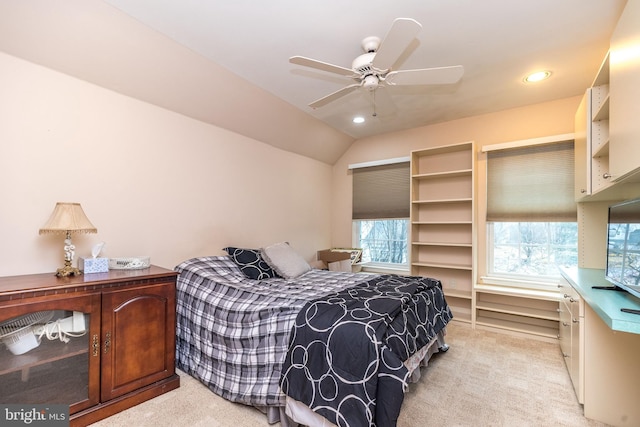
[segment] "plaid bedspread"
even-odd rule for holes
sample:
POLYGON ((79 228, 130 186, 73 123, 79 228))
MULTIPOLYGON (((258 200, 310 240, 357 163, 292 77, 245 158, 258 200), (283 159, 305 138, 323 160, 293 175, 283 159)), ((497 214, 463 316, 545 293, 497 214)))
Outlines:
POLYGON ((293 280, 273 279, 259 281, 248 279, 227 256, 199 257, 186 261, 174 268, 179 274, 177 282, 177 317, 176 360, 177 367, 206 384, 212 391, 228 400, 255 406, 284 406, 285 398, 279 387, 282 366, 287 353, 291 331, 298 313, 306 303, 322 296, 351 287, 375 276, 354 273, 313 270, 293 280))

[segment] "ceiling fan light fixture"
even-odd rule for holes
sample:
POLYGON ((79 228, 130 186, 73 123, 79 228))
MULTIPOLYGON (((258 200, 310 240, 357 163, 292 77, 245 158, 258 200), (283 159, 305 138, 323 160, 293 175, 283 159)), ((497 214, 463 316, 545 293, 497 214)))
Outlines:
POLYGON ((369 91, 373 91, 378 87, 379 81, 378 77, 374 75, 369 75, 364 78, 363 85, 363 87, 369 91))
POLYGON ((362 116, 357 116, 352 119, 352 122, 356 124, 360 124, 365 122, 365 118, 362 116))
POLYGON ((533 83, 548 79, 551 75, 551 71, 545 70, 541 71, 537 71, 529 74, 522 80, 526 83, 533 83))

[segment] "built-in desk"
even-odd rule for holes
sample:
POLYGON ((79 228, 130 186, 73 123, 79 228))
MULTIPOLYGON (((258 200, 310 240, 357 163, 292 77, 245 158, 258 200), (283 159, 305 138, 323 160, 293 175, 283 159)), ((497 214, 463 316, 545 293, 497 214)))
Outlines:
POLYGON ((587 305, 596 312, 605 324, 614 331, 625 332, 636 334, 640 334, 640 315, 621 312, 621 308, 630 308, 640 310, 640 300, 626 292, 596 289, 591 286, 613 286, 605 279, 604 270, 598 269, 576 268, 563 269, 563 275, 582 297, 587 305))
POLYGON ((572 268, 562 270, 562 276, 584 301, 584 312, 582 333, 578 347, 582 364, 580 369, 583 376, 584 406, 585 417, 616 426, 640 426, 640 315, 621 312, 620 307, 640 309, 640 300, 625 292, 593 289, 592 286, 609 286, 604 276, 604 270, 596 269, 572 268))

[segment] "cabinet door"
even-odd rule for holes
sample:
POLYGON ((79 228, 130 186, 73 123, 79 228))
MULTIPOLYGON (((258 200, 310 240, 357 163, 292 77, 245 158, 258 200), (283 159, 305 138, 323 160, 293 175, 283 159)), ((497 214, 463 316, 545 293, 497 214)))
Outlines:
POLYGON ((571 373, 572 352, 571 340, 572 336, 571 322, 572 314, 569 307, 565 301, 561 301, 559 305, 560 316, 559 337, 561 351, 568 369, 569 373, 571 373))
POLYGON ((575 201, 579 200, 591 194, 591 159, 590 138, 588 135, 590 127, 591 117, 590 113, 591 109, 591 99, 590 88, 582 98, 575 116, 574 160, 575 174, 575 201))
MULTIPOLYGON (((638 102, 640 98, 640 55, 638 55, 638 46, 640 42, 640 3, 632 1, 627 3, 611 39, 611 71, 610 76, 611 100, 610 151, 609 155, 612 176, 616 180, 622 180, 640 169, 640 158, 638 149, 640 138, 640 120, 638 120, 638 102)), ((638 177, 634 176, 633 181, 638 181, 638 177)))
POLYGON ((582 367, 583 363, 582 338, 583 318, 579 317, 582 311, 580 307, 583 303, 581 297, 577 296, 571 301, 571 311, 572 315, 571 320, 571 362, 570 375, 579 403, 583 403, 583 378, 582 367))
POLYGON ((101 399, 105 401, 135 390, 170 376, 174 374, 175 348, 175 283, 169 282, 163 284, 103 292, 102 323, 102 368, 101 399))
POLYGON ((99 403, 100 359, 99 345, 100 327, 100 294, 64 294, 13 300, 0 303, 0 328, 3 344, 0 348, 0 402, 26 404, 69 404, 70 415, 99 403))

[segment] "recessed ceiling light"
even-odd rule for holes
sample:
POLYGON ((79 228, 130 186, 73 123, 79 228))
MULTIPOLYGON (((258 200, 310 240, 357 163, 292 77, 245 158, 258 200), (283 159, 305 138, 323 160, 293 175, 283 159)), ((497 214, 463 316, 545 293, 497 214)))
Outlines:
POLYGON ((361 116, 357 116, 352 119, 353 123, 359 124, 365 122, 365 118, 361 116))
POLYGON ((552 73, 549 71, 544 70, 546 71, 539 71, 529 74, 522 80, 526 83, 532 83, 541 81, 546 79, 550 77, 552 73))

